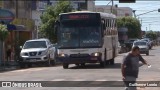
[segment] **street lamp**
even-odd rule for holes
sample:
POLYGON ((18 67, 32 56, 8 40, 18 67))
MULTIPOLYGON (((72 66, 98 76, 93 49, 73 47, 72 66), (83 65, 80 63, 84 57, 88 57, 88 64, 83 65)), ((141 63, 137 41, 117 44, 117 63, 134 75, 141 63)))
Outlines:
POLYGON ((136 10, 131 11, 133 12, 135 19, 136 17, 136 13, 135 15, 136 10))

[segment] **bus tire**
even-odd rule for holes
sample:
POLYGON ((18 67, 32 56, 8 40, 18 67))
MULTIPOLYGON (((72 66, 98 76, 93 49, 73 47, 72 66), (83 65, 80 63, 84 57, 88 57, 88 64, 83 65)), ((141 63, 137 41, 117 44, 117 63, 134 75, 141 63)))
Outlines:
POLYGON ((109 65, 109 60, 106 60, 106 65, 109 65))
POLYGON ((64 69, 68 69, 69 65, 70 64, 64 63, 63 62, 63 67, 64 69))
POLYGON ((103 61, 100 61, 100 66, 104 68, 106 65, 107 64, 103 61))
POLYGON ((114 58, 110 60, 110 64, 113 65, 115 64, 115 62, 114 58))
POLYGON ((81 64, 77 63, 74 65, 78 66, 81 64))
POLYGON ((104 56, 104 60, 106 65, 110 64, 109 63, 108 59, 107 61, 106 58, 106 50, 105 48, 104 56))
POLYGON ((85 63, 81 63, 81 66, 85 66, 85 63))

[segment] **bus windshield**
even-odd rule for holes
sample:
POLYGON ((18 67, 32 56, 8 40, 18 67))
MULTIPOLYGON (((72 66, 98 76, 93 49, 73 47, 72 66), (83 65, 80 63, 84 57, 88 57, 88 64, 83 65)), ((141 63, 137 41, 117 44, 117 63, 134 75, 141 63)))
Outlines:
POLYGON ((69 20, 62 22, 60 29, 60 33, 59 38, 60 36, 59 44, 60 48, 81 48, 96 47, 101 46, 101 34, 100 23, 99 23, 95 21, 89 20, 91 21, 87 20, 69 20))

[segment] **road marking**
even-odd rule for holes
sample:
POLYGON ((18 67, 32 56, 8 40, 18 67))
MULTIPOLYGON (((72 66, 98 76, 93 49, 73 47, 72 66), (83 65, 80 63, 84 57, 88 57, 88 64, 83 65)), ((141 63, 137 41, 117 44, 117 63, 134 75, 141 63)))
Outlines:
POLYGON ((96 81, 109 81, 106 79, 96 79, 98 80, 93 80, 96 81))
POLYGON ((33 68, 29 69, 25 69, 21 70, 10 71, 13 72, 25 72, 25 71, 29 72, 34 71, 38 71, 45 70, 45 68, 33 68))
POLYGON ((66 81, 66 79, 52 79, 54 80, 50 80, 53 81, 66 81))
POLYGON ((84 79, 73 79, 75 80, 70 80, 73 81, 87 81, 84 79))

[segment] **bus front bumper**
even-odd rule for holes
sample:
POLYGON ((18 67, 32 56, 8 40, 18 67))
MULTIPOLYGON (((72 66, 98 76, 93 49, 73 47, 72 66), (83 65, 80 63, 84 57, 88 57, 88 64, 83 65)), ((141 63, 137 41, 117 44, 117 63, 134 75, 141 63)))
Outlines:
POLYGON ((96 63, 101 61, 101 57, 99 56, 89 56, 87 57, 78 57, 74 58, 70 57, 58 57, 58 60, 63 63, 73 64, 84 63, 96 63))

